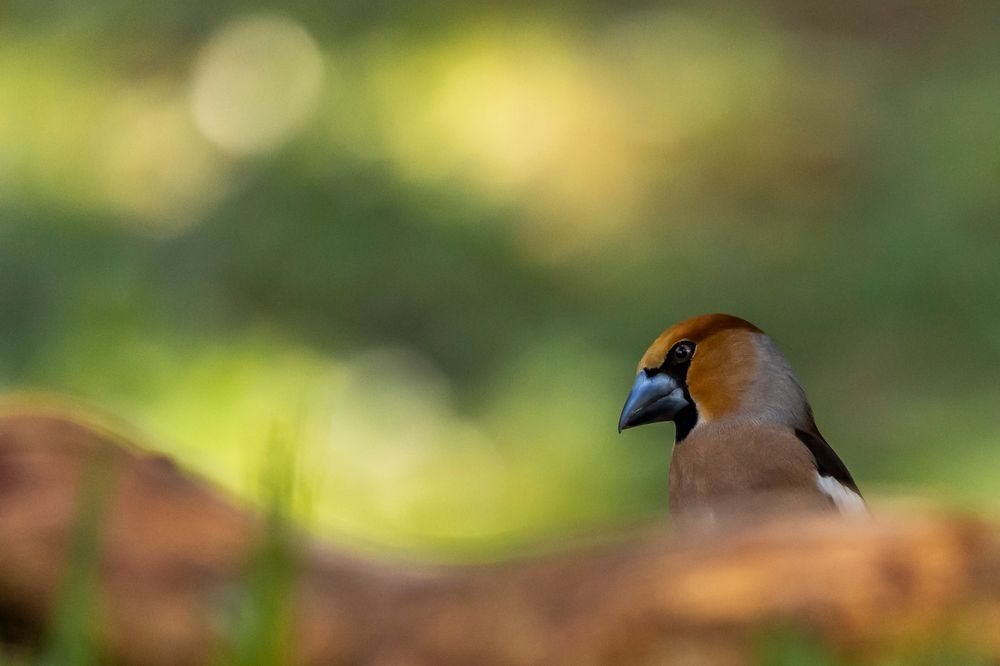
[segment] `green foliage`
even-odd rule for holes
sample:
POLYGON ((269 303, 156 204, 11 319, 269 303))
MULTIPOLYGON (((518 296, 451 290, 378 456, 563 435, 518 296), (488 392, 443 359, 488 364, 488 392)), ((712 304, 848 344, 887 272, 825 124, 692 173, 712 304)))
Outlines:
POLYGON ((309 514, 291 508, 297 522, 359 547, 418 549, 446 558, 491 556, 541 538, 640 521, 664 512, 668 425, 616 435, 613 428, 636 360, 648 342, 669 322, 704 311, 729 311, 757 322, 786 350, 811 395, 820 425, 869 496, 896 487, 996 508, 999 307, 998 101, 996 3, 878 9, 860 2, 833 12, 823 3, 513 3, 379 3, 285 3, 278 18, 245 1, 144 3, 97 0, 84 4, 7 2, 0 25, 0 304, 0 387, 71 393, 138 424, 169 454, 240 494, 267 503, 244 472, 261 457, 269 424, 304 410, 311 469, 321 470, 309 514), (229 58, 247 33, 274 58, 229 58))

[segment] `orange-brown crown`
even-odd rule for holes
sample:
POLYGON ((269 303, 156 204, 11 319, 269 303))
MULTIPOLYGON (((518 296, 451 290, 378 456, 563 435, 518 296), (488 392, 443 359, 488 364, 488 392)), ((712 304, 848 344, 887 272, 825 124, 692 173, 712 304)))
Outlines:
POLYGON ((707 314, 688 319, 670 327, 656 339, 642 357, 637 370, 660 368, 672 346, 682 340, 688 340, 696 345, 686 379, 688 391, 695 404, 701 418, 712 419, 734 411, 738 408, 742 398, 749 389, 758 363, 758 355, 752 337, 763 332, 758 327, 740 318, 724 314, 707 314))

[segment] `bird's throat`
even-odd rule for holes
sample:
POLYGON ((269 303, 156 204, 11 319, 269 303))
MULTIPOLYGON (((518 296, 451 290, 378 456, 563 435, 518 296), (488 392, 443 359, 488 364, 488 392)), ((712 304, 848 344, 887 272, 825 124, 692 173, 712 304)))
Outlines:
POLYGON ((680 444, 688 435, 697 423, 698 419, 697 409, 689 398, 688 405, 678 412, 674 419, 676 429, 675 444, 680 444))

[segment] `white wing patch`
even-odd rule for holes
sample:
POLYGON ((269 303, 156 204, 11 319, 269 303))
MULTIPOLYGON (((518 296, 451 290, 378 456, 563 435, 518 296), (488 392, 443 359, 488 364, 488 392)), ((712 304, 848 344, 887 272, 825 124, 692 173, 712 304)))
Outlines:
POLYGON ((867 512, 866 507, 863 499, 856 493, 842 484, 832 476, 826 477, 822 476, 817 473, 816 475, 817 485, 824 494, 831 498, 838 510, 842 513, 850 513, 867 512))

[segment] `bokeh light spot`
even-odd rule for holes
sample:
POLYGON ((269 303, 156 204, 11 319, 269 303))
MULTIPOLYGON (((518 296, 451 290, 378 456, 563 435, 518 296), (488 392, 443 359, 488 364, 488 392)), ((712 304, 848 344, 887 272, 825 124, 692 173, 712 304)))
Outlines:
POLYGON ((116 104, 110 109, 101 129, 102 140, 94 157, 94 169, 106 201, 124 214, 132 226, 162 235, 179 234, 201 219, 206 211, 230 190, 225 162, 202 141, 192 126, 181 97, 172 90, 160 90, 154 86, 152 90, 141 88, 121 90, 116 104))
POLYGON ((317 108, 324 70, 323 60, 315 41, 300 24, 286 17, 275 15, 256 15, 239 19, 225 26, 212 36, 199 55, 194 70, 190 102, 196 125, 205 137, 224 150, 236 154, 264 153, 277 148, 294 134, 317 108))

